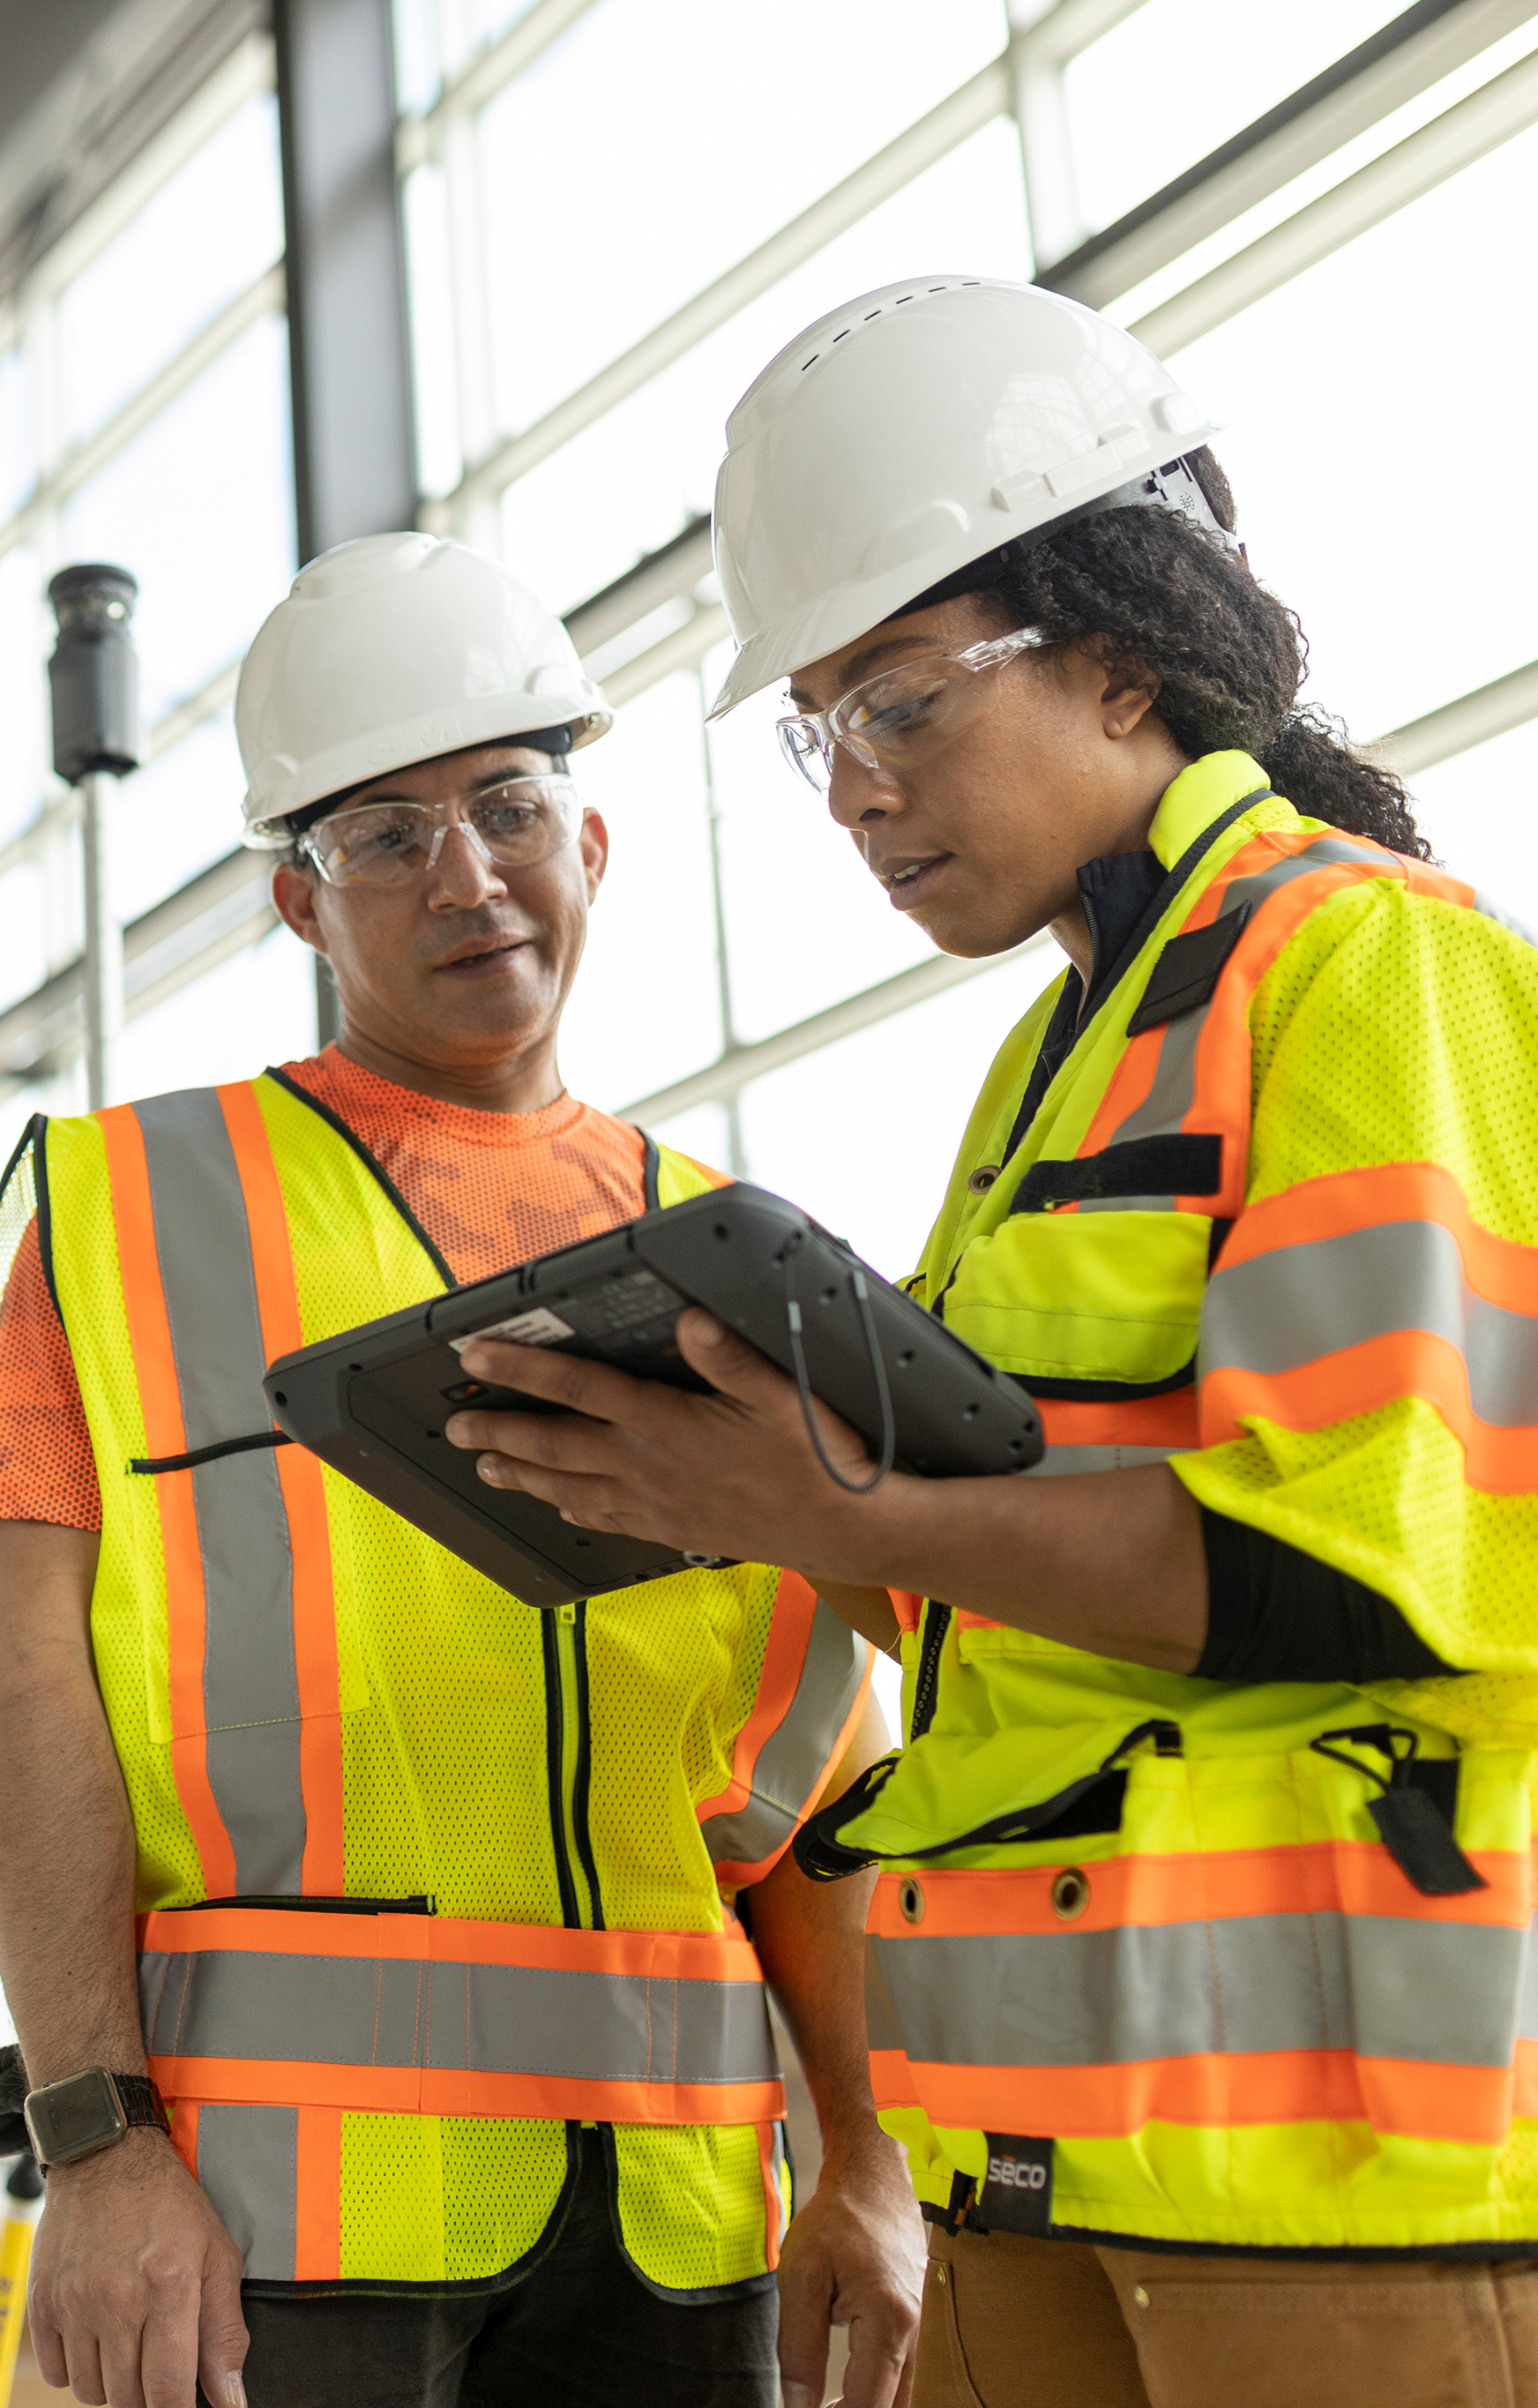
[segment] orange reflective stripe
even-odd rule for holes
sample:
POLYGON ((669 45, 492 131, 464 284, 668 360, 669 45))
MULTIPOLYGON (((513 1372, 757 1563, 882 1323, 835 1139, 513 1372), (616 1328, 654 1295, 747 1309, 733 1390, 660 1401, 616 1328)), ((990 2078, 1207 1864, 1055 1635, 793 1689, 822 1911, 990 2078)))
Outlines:
POLYGON ((1484 2146, 1498 2145, 1508 2137, 1517 2082, 1511 2070, 1358 2057, 1345 2050, 1296 2050, 1237 2056, 1198 2056, 1121 2064, 1045 2069, 910 2064, 896 2051, 872 2052, 873 2086, 877 2108, 920 2103, 936 2125, 1047 2133, 1063 2138, 1128 2139, 1153 2120, 1215 2129, 1300 2121, 1369 2122, 1376 2131, 1484 2146))
MULTIPOLYGON (((235 1887, 235 1856, 208 1778, 203 1681, 206 1645, 206 1591, 192 1472, 163 1473, 156 1483, 165 1568, 172 1767, 178 1792, 197 1848, 205 1889, 210 1895, 232 1894, 235 1887)), ((175 1456, 187 1452, 179 1386, 159 1264, 144 1135, 131 1106, 116 1106, 96 1114, 106 1151, 126 1314, 150 1458, 175 1456)))
POLYGON ((352 2066, 313 2061, 171 2057, 150 2054, 150 2070, 164 2095, 179 2102, 277 2104, 359 2113, 619 2122, 646 2125, 762 2123, 784 2117, 786 2096, 779 2081, 692 2084, 427 2068, 352 2066))
POLYGON ((1132 1445, 1177 1449, 1194 1448, 1199 1442, 1195 1389, 1188 1387, 1162 1395, 1112 1402, 1082 1402, 1047 1398, 1037 1400, 1048 1453, 1043 1470, 1051 1471, 1050 1450, 1067 1446, 1132 1445))
POLYGON ((1431 1163, 1407 1163, 1330 1174, 1303 1182, 1249 1207, 1236 1224, 1220 1257, 1223 1270, 1275 1250, 1324 1240, 1365 1227, 1402 1220, 1432 1221, 1456 1236, 1470 1285, 1488 1299, 1511 1311, 1538 1315, 1538 1250, 1494 1235, 1474 1222, 1458 1178, 1444 1167, 1431 1163))
POLYGON ((137 1920, 139 1949, 182 1956, 213 1953, 522 1967, 661 1980, 760 1984, 762 1975, 752 1943, 739 1926, 717 1932, 617 1929, 600 1931, 410 1914, 348 1914, 257 1907, 155 1910, 137 1920))
POLYGON ((1431 1333, 1410 1330, 1385 1334, 1285 1372, 1263 1373, 1230 1366, 1215 1370, 1202 1380, 1200 1393, 1202 1444, 1210 1446, 1245 1434, 1248 1419, 1266 1420, 1296 1431, 1314 1431, 1413 1396, 1431 1405, 1464 1449, 1466 1484, 1489 1494, 1525 1494, 1538 1485, 1538 1426, 1500 1427, 1478 1419, 1471 1403, 1466 1363, 1455 1346, 1431 1333))
POLYGON ((173 2145, 190 2173, 196 2179, 198 2134, 199 2102, 183 2099, 171 2099, 166 2101, 171 2122, 173 2145))
POLYGON ((326 2103, 299 2105, 295 2158, 295 2251, 293 2277, 296 2281, 337 2281, 341 2273, 341 2242, 340 2235, 342 2107, 326 2103))
MULTIPOLYGON (((294 1659, 300 1712, 300 1773, 305 1813, 302 1889, 309 1895, 336 1896, 344 1891, 343 1776, 335 1593, 321 1462, 300 1447, 278 1450, 277 1467, 292 1542, 294 1659)), ((240 1082, 217 1089, 234 1154, 248 1221, 263 1341, 268 1363, 304 1344, 287 1212, 261 1109, 251 1083, 240 1082)))
MULTIPOLYGON (((1466 1852, 1488 1887, 1450 1897, 1430 1898, 1417 1891, 1380 1843, 1342 1840, 1260 1849, 1118 1856, 1088 1864, 1089 1901, 1074 1922, 1073 1933, 1261 1915, 1333 1912, 1447 1923, 1527 1928, 1535 1879, 1529 1851, 1476 1850, 1466 1852)), ((1051 1892, 1060 1864, 1004 1870, 921 1870, 918 1876, 923 1898, 922 1933, 930 1939, 958 1935, 1063 1934, 1062 1920, 1051 1905, 1051 1892)), ((901 1897, 915 1876, 884 1870, 878 1878, 866 1929, 897 1942, 909 1939, 915 1927, 902 1910, 901 1897)))

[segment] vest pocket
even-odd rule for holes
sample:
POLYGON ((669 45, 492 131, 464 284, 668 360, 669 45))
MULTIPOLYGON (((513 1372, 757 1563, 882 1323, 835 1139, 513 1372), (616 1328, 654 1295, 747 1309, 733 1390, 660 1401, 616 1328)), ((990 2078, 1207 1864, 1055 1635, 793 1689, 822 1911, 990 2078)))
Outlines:
POLYGON ((1129 1396, 1174 1385, 1191 1372, 1206 1277, 1211 1222, 1205 1215, 1133 1210, 1016 1215, 967 1246, 942 1301, 946 1324, 1004 1370, 1027 1382, 1105 1383, 1129 1396))

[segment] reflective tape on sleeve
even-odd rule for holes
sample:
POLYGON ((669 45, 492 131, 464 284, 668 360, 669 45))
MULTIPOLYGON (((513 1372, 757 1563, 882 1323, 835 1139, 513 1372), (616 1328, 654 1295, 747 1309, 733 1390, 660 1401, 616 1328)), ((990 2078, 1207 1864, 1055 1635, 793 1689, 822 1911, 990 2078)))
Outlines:
POLYGON ((781 1576, 757 1705, 736 1745, 731 1786, 699 1807, 702 1833, 720 1881, 738 1884, 761 1878, 783 1853, 818 1798, 851 1739, 868 1684, 873 1650, 793 1573, 781 1576))
POLYGON ((1370 1410, 1397 1395, 1417 1395, 1435 1406, 1465 1446, 1470 1484, 1501 1490, 1538 1487, 1538 1254, 1474 1225, 1453 1174, 1435 1165, 1403 1165, 1317 1179, 1259 1203, 1240 1222, 1204 1298, 1198 1359, 1203 1437, 1209 1444, 1237 1429, 1241 1413, 1257 1414, 1292 1427, 1317 1427, 1370 1410))

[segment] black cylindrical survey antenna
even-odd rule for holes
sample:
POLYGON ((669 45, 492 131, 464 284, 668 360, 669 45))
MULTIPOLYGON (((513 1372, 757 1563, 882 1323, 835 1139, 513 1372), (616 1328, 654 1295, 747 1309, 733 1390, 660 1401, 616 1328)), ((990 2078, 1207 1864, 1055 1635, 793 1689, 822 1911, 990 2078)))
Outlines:
POLYGON ((138 665, 131 628, 138 584, 129 570, 108 564, 79 564, 57 572, 48 587, 58 623, 58 640, 50 663, 55 771, 80 794, 85 891, 85 954, 83 971, 89 1102, 93 1111, 112 1100, 114 1054, 122 1019, 123 967, 121 933, 110 902, 108 813, 113 782, 137 767, 140 760, 138 665))
POLYGON ((107 564, 83 564, 66 567, 52 578, 48 592, 58 620, 58 641, 50 664, 53 728, 53 760, 56 773, 72 786, 94 771, 121 777, 138 767, 140 761, 138 669, 131 624, 138 590, 135 579, 125 568, 107 564))

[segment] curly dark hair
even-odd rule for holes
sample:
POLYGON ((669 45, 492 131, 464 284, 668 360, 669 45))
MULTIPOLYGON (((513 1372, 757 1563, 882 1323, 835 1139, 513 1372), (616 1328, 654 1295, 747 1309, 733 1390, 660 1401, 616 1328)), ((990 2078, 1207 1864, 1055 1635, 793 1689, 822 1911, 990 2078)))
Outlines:
MULTIPOLYGON (((997 607, 1006 626, 1037 625, 1063 651, 1096 637, 1109 643, 1112 658, 1153 673, 1160 682, 1155 709, 1182 750, 1193 758, 1228 748, 1246 751, 1260 763, 1274 787, 1302 812, 1417 859, 1431 858, 1401 780, 1352 750, 1343 723, 1296 700, 1307 668, 1307 644, 1298 618, 1254 578, 1244 556, 1175 510, 1149 507, 1115 509, 1075 522, 1001 572, 981 562, 975 586, 947 580, 947 591, 975 591, 997 607)), ((1229 481, 1209 450, 1202 449, 1187 461, 1220 525, 1232 531, 1236 518, 1229 481)))

